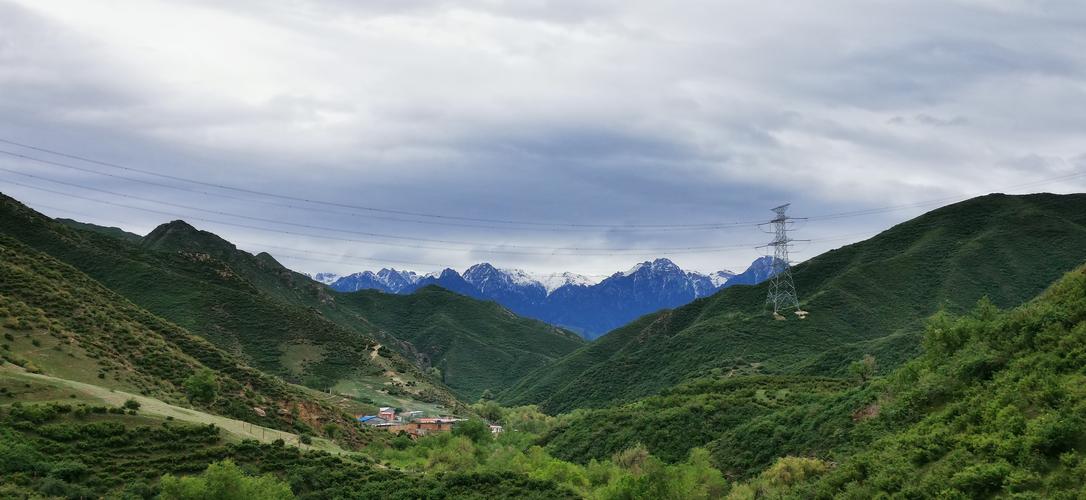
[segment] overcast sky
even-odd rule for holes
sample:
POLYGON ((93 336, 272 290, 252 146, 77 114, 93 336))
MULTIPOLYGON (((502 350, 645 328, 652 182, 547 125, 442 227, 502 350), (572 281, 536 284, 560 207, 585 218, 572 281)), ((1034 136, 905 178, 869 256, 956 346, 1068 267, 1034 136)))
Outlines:
MULTIPOLYGON (((667 256, 686 269, 742 269, 761 252, 752 247, 769 237, 749 224, 725 229, 611 230, 566 224, 675 226, 769 219, 772 206, 791 201, 793 216, 812 216, 973 196, 985 192, 1083 191, 1086 160, 1086 5, 1079 0, 725 1, 478 0, 282 1, 105 1, 0 1, 0 138, 116 164, 188 179, 340 204, 318 205, 154 177, 3 143, 0 150, 69 165, 65 167, 0 154, 0 190, 54 216, 122 227, 141 234, 170 219, 183 218, 253 251, 266 250, 297 270, 346 272, 393 267, 427 271, 484 261, 531 271, 609 274, 647 258, 667 256), (390 214, 357 207, 442 215, 453 219, 390 214), (470 221, 456 218, 532 222, 531 224, 470 221)), ((798 261, 863 238, 939 205, 932 202, 913 208, 807 222, 794 237, 815 240, 795 249, 798 261)))

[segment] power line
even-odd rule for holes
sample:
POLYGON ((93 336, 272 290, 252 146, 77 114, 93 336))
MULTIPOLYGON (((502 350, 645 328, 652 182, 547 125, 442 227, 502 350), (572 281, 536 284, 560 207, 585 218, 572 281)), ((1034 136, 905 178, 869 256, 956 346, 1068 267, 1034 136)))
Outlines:
MULTIPOLYGON (((294 259, 315 262, 338 264, 356 264, 360 261, 383 264, 422 266, 432 269, 456 268, 456 266, 445 264, 426 263, 383 258, 379 259, 338 253, 307 250, 264 243, 230 239, 231 243, 240 246, 271 249, 277 250, 275 258, 294 259), (320 255, 333 257, 339 260, 317 259, 313 258, 281 253, 277 251, 282 250, 310 255, 320 255)), ((870 236, 872 232, 862 232, 839 235, 807 241, 825 242, 846 240, 861 236, 870 236)), ((46 209, 57 212, 69 213, 82 218, 86 213, 35 202, 34 207, 38 209, 46 209)), ((98 216, 91 216, 95 220, 115 224, 119 226, 132 225, 132 221, 128 221, 98 216)), ((564 273, 531 273, 536 277, 553 277, 560 276, 564 273)), ((612 274, 579 274, 583 276, 593 278, 606 278, 612 274)), ((39 188, 15 182, 4 180, 12 184, 33 189, 39 188)), ((84 199, 88 201, 102 201, 72 195, 78 199, 84 199)), ((65 194, 55 191, 42 188, 39 189, 57 194, 65 194)), ((299 236, 310 236, 294 233, 284 233, 299 236)), ((558 254, 562 256, 572 256, 567 254, 558 254)), ((147 210, 156 213, 162 212, 147 210)), ((281 234, 277 231, 267 230, 281 234)))
POLYGON ((125 198, 217 215, 232 217, 259 222, 363 236, 408 241, 462 245, 474 247, 485 246, 533 250, 566 251, 650 251, 657 252, 703 250, 707 251, 724 249, 729 247, 712 246, 692 247, 636 248, 596 248, 574 247, 550 247, 527 245, 505 244, 496 245, 465 241, 413 237, 369 232, 284 221, 203 208, 158 200, 87 186, 81 184, 58 180, 0 167, 0 171, 63 185, 125 198))
MULTIPOLYGON (((554 223, 505 219, 498 219, 457 216, 381 208, 326 201, 293 196, 203 181, 131 167, 37 146, 0 138, 0 142, 45 153, 116 169, 213 188, 279 199, 373 212, 435 219, 515 225, 550 227, 572 227, 604 229, 609 228, 697 228, 714 229, 734 225, 748 225, 753 222, 681 224, 594 224, 572 223, 554 223)), ((0 151, 8 155, 45 163, 50 161, 8 151, 0 151)))
MULTIPOLYGON (((43 147, 0 138, 0 142, 19 147, 111 168, 203 186, 284 200, 372 212, 368 214, 348 213, 299 205, 292 205, 231 196, 221 193, 197 190, 94 170, 5 150, 0 150, 1 154, 49 165, 161 187, 246 202, 303 210, 371 218, 416 224, 513 230, 565 231, 605 230, 613 232, 668 232, 718 230, 761 225, 760 221, 727 222, 690 224, 598 224, 556 223, 464 217, 380 208, 317 200, 203 181, 136 168, 43 147), (379 213, 435 219, 431 220, 419 220, 373 215, 379 213), (462 222, 501 224, 501 226, 468 224, 462 222)), ((989 193, 985 191, 972 194, 946 197, 911 203, 811 216, 810 220, 830 220, 842 218, 880 214, 899 210, 932 206, 951 201, 962 200, 989 193)), ((1071 179, 1086 176, 1086 170, 1069 174, 1001 188, 1001 191, 1071 179)))
POLYGON ((226 226, 237 227, 275 233, 347 242, 409 248, 449 251, 471 251, 495 254, 518 255, 559 256, 649 256, 709 253, 720 250, 748 248, 753 244, 749 243, 714 247, 710 249, 698 249, 649 252, 641 249, 614 249, 602 251, 568 253, 564 251, 542 252, 530 252, 508 251, 497 249, 473 248, 455 248, 398 243, 337 237, 255 226, 159 210, 92 198, 4 179, 3 182, 31 189, 52 193, 71 198, 84 200, 113 206, 163 215, 169 217, 182 218, 226 226), (625 252, 641 252, 639 253, 623 253, 625 252))
MULTIPOLYGON (((202 190, 168 184, 109 173, 4 150, 0 150, 1 154, 46 165, 128 181, 151 186, 159 187, 212 197, 216 197, 261 205, 314 212, 424 225, 521 231, 578 232, 599 232, 604 229, 576 227, 529 227, 501 226, 444 221, 406 219, 404 218, 355 212, 349 212, 309 206, 244 198, 202 190)), ((750 226, 755 223, 728 223, 720 226, 690 227, 624 228, 607 228, 606 232, 683 232, 730 229, 750 226)))

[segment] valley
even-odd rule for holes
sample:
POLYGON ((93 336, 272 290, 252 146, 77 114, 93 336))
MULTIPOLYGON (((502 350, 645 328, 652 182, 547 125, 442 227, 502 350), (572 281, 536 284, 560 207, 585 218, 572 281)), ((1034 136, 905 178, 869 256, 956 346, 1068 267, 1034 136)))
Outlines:
POLYGON ((1086 1, 1049 0, 721 2, 434 0, 391 1, 281 0, 237 2, 2 0, 0 12, 0 500, 1086 500, 1086 118, 1086 1))
POLYGON ((308 496, 402 490, 458 498, 666 497, 729 498, 866 496, 882 490, 909 496, 931 496, 949 486, 968 496, 985 496, 1007 488, 1058 496, 1079 487, 1083 462, 1073 444, 1086 437, 1077 416, 1077 344, 1086 314, 1086 215, 1084 195, 991 195, 948 206, 802 263, 791 270, 809 318, 779 321, 764 313, 765 282, 730 286, 676 308, 646 314, 590 343, 568 330, 520 317, 504 306, 431 284, 405 294, 370 289, 343 293, 282 266, 269 254, 252 255, 213 234, 175 220, 142 237, 66 220, 52 220, 7 197, 0 222, 4 365, 0 369, 0 427, 13 481, 0 483, 1 490, 18 496, 41 490, 60 494, 165 492, 174 487, 167 473, 197 478, 219 468, 269 474, 265 486, 308 496), (381 407, 409 416, 456 417, 452 430, 411 438, 357 420, 381 407), (330 483, 307 482, 294 474, 304 469, 351 479, 330 483), (132 453, 135 445, 152 460, 135 469, 120 453, 132 453), (1014 449, 975 448, 974 439, 997 439, 1014 449), (61 463, 32 452, 43 447, 60 450, 61 463), (1030 366, 1047 366, 1043 380, 1027 374, 1030 366), (1040 384, 1049 392, 1003 390, 1040 384), (1030 477, 1013 486, 994 477, 1030 477), (966 413, 979 427, 961 431, 966 413), (163 439, 186 443, 171 452, 163 439), (51 471, 46 482, 32 471, 51 471), (893 481, 914 474, 918 482, 893 481), (967 433, 948 439, 951 428, 967 433))

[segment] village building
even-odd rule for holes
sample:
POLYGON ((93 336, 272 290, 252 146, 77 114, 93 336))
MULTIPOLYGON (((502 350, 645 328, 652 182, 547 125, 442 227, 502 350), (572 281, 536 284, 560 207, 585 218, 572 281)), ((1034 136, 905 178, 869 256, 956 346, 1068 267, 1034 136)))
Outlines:
POLYGON ((389 421, 381 417, 373 415, 357 416, 357 420, 364 425, 375 426, 389 423, 389 421))
POLYGON ((400 423, 387 427, 388 431, 396 433, 403 432, 415 437, 419 437, 430 434, 451 431, 457 423, 463 421, 463 419, 444 417, 422 417, 406 423, 400 423))

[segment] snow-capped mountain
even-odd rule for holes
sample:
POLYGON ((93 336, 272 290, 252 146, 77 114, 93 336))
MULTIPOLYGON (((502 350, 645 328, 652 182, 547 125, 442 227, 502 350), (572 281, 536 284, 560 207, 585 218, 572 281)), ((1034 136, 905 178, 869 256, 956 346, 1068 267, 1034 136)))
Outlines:
MULTIPOLYGON (((423 278, 412 271, 402 271, 384 268, 374 274, 371 270, 340 277, 328 284, 337 290, 350 292, 366 289, 375 289, 390 293, 400 293, 406 290, 414 291, 413 285, 417 283, 423 278)), ((324 275, 334 275, 330 273, 317 273, 313 278, 318 281, 325 282, 316 278, 324 275)))
POLYGON ((334 273, 321 272, 311 276, 313 280, 324 284, 329 285, 337 281, 340 277, 338 274, 334 273))
POLYGON ((725 270, 705 274, 684 270, 668 259, 658 259, 639 263, 626 271, 616 273, 597 283, 588 277, 572 273, 537 275, 518 269, 500 269, 488 263, 475 264, 461 274, 450 268, 420 276, 414 272, 383 269, 377 272, 367 271, 342 277, 330 284, 333 289, 349 292, 366 289, 372 289, 390 293, 406 294, 428 285, 436 285, 467 296, 498 302, 518 314, 535 318, 576 331, 586 338, 593 339, 640 316, 660 309, 678 307, 700 297, 708 296, 725 287, 737 284, 755 284, 767 278, 772 269, 770 257, 756 260, 742 275, 725 270))
POLYGON ((595 284, 597 282, 586 276, 574 273, 566 272, 556 274, 546 274, 532 275, 533 279, 537 282, 541 284, 549 295, 558 289, 565 286, 574 286, 587 287, 595 284))

